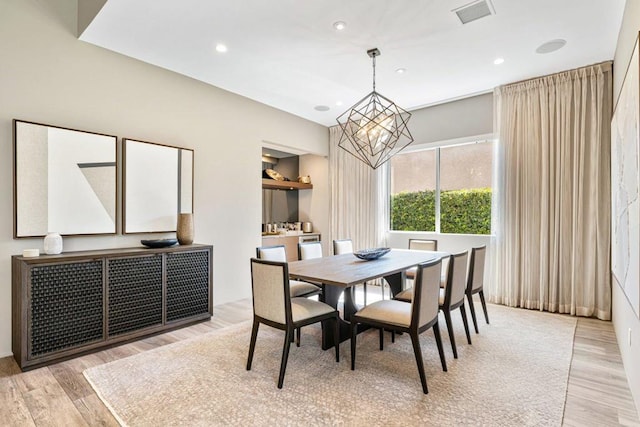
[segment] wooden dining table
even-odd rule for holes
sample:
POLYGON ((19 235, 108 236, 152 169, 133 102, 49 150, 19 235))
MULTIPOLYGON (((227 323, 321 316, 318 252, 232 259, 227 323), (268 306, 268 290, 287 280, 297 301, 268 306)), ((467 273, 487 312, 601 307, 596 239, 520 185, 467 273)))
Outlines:
MULTIPOLYGON (((407 269, 438 258, 446 257, 450 254, 446 252, 393 249, 388 253, 377 259, 368 261, 357 258, 354 254, 345 254, 290 262, 288 266, 290 279, 304 280, 315 283, 321 283, 323 288, 322 301, 337 309, 340 297, 344 292, 344 299, 343 316, 340 320, 340 343, 350 338, 350 330, 349 319, 358 309, 354 298, 353 286, 376 279, 383 278, 389 285, 393 296, 402 291, 407 269)), ((333 347, 335 340, 333 329, 323 327, 322 340, 322 348, 326 350, 333 347)))

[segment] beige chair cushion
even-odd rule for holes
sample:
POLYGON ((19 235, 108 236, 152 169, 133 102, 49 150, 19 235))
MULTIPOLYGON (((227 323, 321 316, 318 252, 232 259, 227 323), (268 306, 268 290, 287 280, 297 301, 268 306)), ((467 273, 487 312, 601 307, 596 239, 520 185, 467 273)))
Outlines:
POLYGON ((414 280, 417 272, 417 266, 415 267, 413 267, 407 270, 406 271, 406 277, 411 280, 414 280))
POLYGON ((310 293, 319 291, 319 287, 313 284, 307 282, 295 280, 290 280, 290 294, 292 298, 296 297, 310 293))
MULTIPOLYGON (((398 300, 406 302, 411 302, 413 298, 413 289, 411 288, 403 291, 399 293, 395 296, 395 299, 398 300)), ((440 288, 439 297, 439 305, 443 305, 444 303, 445 293, 445 289, 444 288, 440 288)))
POLYGON ((291 300, 292 318, 294 322, 300 321, 325 314, 335 311, 330 305, 307 298, 292 298, 291 300))
POLYGON ((413 298, 413 288, 409 288, 409 289, 404 290, 397 294, 394 298, 398 300, 407 302, 411 302, 413 298))
POLYGON ((401 301, 391 300, 381 300, 368 305, 355 314, 360 317, 406 327, 410 326, 411 314, 411 305, 401 301))

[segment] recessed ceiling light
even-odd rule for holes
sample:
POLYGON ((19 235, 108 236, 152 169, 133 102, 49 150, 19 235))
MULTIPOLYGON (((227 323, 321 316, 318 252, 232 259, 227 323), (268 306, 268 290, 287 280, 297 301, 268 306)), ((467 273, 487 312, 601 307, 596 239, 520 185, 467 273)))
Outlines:
POLYGON ((500 64, 504 63, 504 59, 500 57, 494 60, 494 64, 496 65, 500 65, 500 64))
POLYGON ((338 106, 344 105, 343 104, 343 102, 341 101, 336 101, 335 105, 338 106))
POLYGON ((566 45, 566 40, 562 39, 555 39, 542 44, 536 49, 536 53, 541 54, 545 54, 553 52, 560 49, 566 45))
POLYGON ((338 21, 333 23, 333 26, 336 30, 341 31, 345 29, 346 27, 346 23, 342 21, 338 21))
POLYGON ((228 51, 226 50, 228 50, 226 45, 218 43, 215 48, 217 52, 223 53, 228 51))
POLYGON ((317 111, 321 111, 322 112, 328 111, 331 109, 328 106, 324 105, 318 105, 313 108, 317 111))
POLYGON ((397 72, 395 73, 402 74, 406 72, 406 69, 404 68, 399 68, 395 70, 397 72))

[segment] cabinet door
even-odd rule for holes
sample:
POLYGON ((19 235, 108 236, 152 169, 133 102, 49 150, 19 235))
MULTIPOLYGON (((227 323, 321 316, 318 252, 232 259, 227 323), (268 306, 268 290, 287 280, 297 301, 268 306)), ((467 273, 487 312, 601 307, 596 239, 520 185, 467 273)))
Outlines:
POLYGON ((34 266, 30 270, 30 323, 29 328, 28 357, 32 359, 58 351, 83 345, 104 339, 103 326, 104 303, 103 298, 103 262, 100 260, 96 261, 34 266))
POLYGON ((157 325, 162 325, 162 255, 158 255, 124 258, 107 259, 108 271, 108 336, 111 337, 157 325))
POLYGON ((170 322, 209 313, 210 290, 209 283, 210 260, 209 251, 195 251, 193 252, 176 252, 167 254, 167 308, 166 321, 170 322))

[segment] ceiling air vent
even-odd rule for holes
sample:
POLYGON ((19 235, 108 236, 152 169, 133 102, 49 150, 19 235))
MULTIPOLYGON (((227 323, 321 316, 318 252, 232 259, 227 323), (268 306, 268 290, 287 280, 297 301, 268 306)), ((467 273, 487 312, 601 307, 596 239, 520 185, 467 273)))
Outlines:
POLYGON ((478 0, 480 1, 475 1, 459 8, 453 10, 464 25, 468 23, 493 14, 495 13, 493 6, 490 2, 490 0, 478 0))

